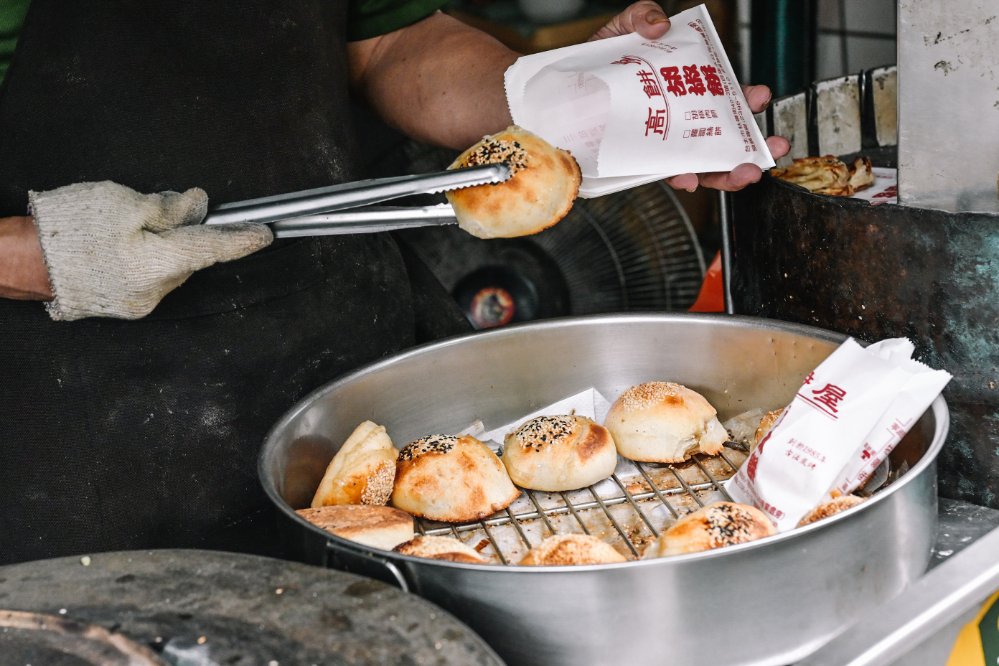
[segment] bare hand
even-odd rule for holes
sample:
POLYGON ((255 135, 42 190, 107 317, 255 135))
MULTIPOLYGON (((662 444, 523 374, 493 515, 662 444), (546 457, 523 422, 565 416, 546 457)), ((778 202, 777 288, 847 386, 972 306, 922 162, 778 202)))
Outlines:
MULTIPOLYGON (((756 164, 740 164, 729 172, 722 172, 695 174, 681 174, 667 179, 668 184, 678 190, 695 191, 698 185, 724 191, 737 191, 760 180, 763 171, 756 164)), ((770 89, 764 85, 744 85, 742 88, 752 113, 759 113, 768 107, 772 96, 770 89)), ((778 159, 787 154, 790 149, 790 143, 785 137, 771 136, 765 140, 774 159, 778 159)))
MULTIPOLYGON (((670 28, 669 20, 658 3, 648 0, 642 0, 632 4, 616 16, 587 41, 592 41, 636 32, 645 38, 656 39, 663 36, 670 28)), ((747 163, 738 166, 729 172, 694 174, 681 174, 667 179, 668 183, 675 189, 693 192, 699 185, 725 191, 736 191, 760 180, 763 172, 757 165, 747 163)), ((758 113, 766 109, 770 102, 772 94, 769 88, 763 85, 747 85, 742 87, 752 113, 758 113)), ((786 138, 771 135, 766 141, 774 160, 782 157, 789 151, 790 145, 786 138)))
POLYGON ((616 16, 587 40, 591 41, 628 34, 635 32, 648 39, 656 39, 663 36, 669 29, 670 25, 669 19, 664 12, 659 4, 651 0, 642 0, 632 4, 616 16))

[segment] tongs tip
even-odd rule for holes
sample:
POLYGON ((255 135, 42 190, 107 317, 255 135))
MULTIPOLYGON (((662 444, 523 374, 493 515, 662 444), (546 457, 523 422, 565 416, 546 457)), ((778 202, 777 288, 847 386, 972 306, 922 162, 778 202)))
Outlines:
POLYGON ((503 182, 507 180, 512 177, 513 173, 512 168, 510 164, 506 162, 502 162, 497 164, 499 174, 497 182, 503 182))

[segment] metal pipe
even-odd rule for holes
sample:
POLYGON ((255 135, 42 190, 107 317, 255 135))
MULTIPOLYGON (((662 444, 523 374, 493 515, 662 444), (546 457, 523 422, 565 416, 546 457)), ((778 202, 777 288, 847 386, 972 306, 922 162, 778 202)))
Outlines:
POLYGON ((816 30, 814 0, 754 0, 751 10, 752 39, 750 53, 750 67, 751 79, 754 83, 770 85, 775 97, 787 95, 806 88, 815 79, 815 38, 816 30))

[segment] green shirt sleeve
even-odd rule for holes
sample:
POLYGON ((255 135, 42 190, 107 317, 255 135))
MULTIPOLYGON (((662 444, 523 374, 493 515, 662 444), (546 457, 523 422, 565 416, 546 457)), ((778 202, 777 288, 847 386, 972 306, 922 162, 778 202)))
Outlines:
MULTIPOLYGON (((356 0, 350 3, 348 14, 347 36, 349 40, 361 40, 390 32, 421 20, 447 4, 450 0, 356 0)), ((16 45, 18 35, 23 24, 30 0, 0 0, 0 82, 4 78, 16 45)))
POLYGON ((349 3, 348 12, 347 39, 353 41, 366 39, 390 32, 414 23, 428 16, 448 4, 449 0, 356 0, 349 3))
POLYGON ((30 0, 1 0, 0 5, 0 83, 4 78, 17 43, 17 39, 25 18, 30 0))

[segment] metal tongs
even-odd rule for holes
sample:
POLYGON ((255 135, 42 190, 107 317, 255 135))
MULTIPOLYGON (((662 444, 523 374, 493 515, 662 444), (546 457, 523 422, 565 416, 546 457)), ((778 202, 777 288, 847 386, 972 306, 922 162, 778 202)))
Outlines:
POLYGON ((210 209, 204 224, 269 223, 276 238, 375 232, 456 223, 454 211, 449 203, 419 207, 371 205, 411 195, 437 193, 471 186, 503 182, 511 176, 510 167, 501 163, 456 169, 427 174, 364 180, 291 193, 222 204, 210 209))

